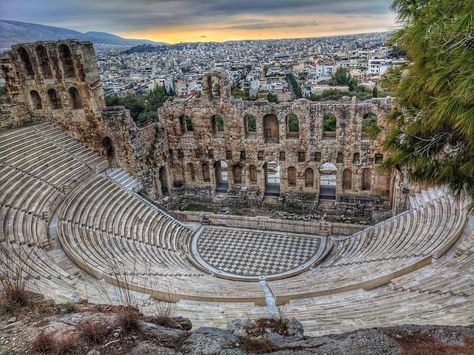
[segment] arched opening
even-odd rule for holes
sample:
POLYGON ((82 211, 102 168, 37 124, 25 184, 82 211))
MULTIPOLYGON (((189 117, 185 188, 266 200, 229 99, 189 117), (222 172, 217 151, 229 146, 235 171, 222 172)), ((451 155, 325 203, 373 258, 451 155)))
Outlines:
POLYGON ((313 188, 314 186, 314 172, 312 168, 307 168, 305 171, 305 187, 308 188, 313 188))
POLYGON ((272 196, 278 196, 280 193, 280 165, 276 162, 272 161, 268 162, 264 165, 265 171, 265 194, 272 196))
POLYGON ((203 179, 204 182, 210 182, 210 174, 209 165, 207 163, 203 163, 201 167, 203 179))
POLYGON ((62 107, 59 97, 57 96, 57 92, 53 89, 49 89, 47 93, 48 93, 48 97, 50 102, 51 108, 54 110, 63 108, 62 107))
POLYGON ((185 115, 181 115, 179 119, 181 132, 183 134, 187 132, 193 132, 193 123, 191 117, 185 115))
POLYGON ((173 170, 174 170, 174 181, 173 186, 179 188, 183 186, 184 182, 184 172, 183 165, 180 163, 176 163, 173 170))
POLYGON ((362 121, 362 139, 375 139, 381 129, 378 125, 378 119, 377 115, 371 112, 363 116, 362 121))
POLYGON ((289 167, 287 171, 287 175, 288 185, 290 187, 295 187, 296 185, 296 168, 294 167, 289 167))
POLYGON ((287 125, 287 137, 290 138, 298 138, 299 136, 299 118, 294 114, 289 114, 287 117, 286 121, 287 125))
POLYGON ((360 153, 354 153, 353 156, 353 164, 359 164, 360 162, 360 153))
POLYGON ((72 55, 70 49, 67 45, 63 44, 61 44, 58 48, 59 54, 59 58, 62 64, 63 73, 64 77, 69 78, 71 78, 75 76, 75 70, 72 55))
POLYGON ((186 116, 185 120, 186 130, 188 132, 192 132, 194 130, 193 126, 193 122, 191 118, 192 117, 186 116))
POLYGON ((257 184, 257 170, 256 166, 252 165, 250 165, 249 168, 249 176, 250 184, 254 184, 253 185, 257 184))
POLYGON ((19 50, 19 55, 27 75, 30 77, 34 76, 34 72, 30 59, 30 57, 26 49, 22 47, 20 47, 19 50))
POLYGON ((236 165, 234 165, 233 168, 232 172, 233 174, 233 178, 234 184, 241 184, 242 182, 242 166, 238 164, 236 165))
POLYGON ((110 137, 104 137, 102 141, 102 144, 104 148, 104 152, 106 156, 109 160, 113 159, 115 154, 114 149, 113 143, 110 137))
POLYGON ((228 188, 228 164, 223 160, 219 161, 217 161, 214 165, 215 172, 216 190, 218 192, 227 192, 228 188))
POLYGON ((277 117, 273 115, 266 115, 263 119, 265 144, 266 143, 278 143, 279 141, 279 125, 277 117))
POLYGON ((195 171, 194 164, 192 163, 188 163, 187 166, 188 175, 190 179, 191 182, 194 182, 195 180, 195 171))
POLYGON ((365 191, 369 191, 371 190, 371 186, 372 172, 370 168, 364 168, 362 173, 362 177, 361 190, 365 191))
POLYGON ((212 131, 214 135, 221 134, 225 133, 224 132, 224 120, 222 116, 218 114, 214 115, 213 115, 211 119, 212 131))
POLYGON ((328 139, 336 139, 336 132, 337 120, 335 115, 331 113, 329 113, 324 115, 323 120, 323 138, 328 139))
POLYGON ((320 170, 320 199, 327 200, 336 200, 336 177, 337 169, 335 165, 331 163, 325 163, 320 166, 319 172, 320 170))
POLYGON ((32 103, 33 108, 36 110, 41 110, 42 108, 42 102, 41 98, 39 94, 36 90, 32 90, 31 92, 30 90, 30 96, 32 103))
POLYGON ((68 91, 73 109, 82 109, 82 101, 80 97, 79 92, 76 87, 70 87, 68 91))
POLYGON ((166 169, 163 165, 159 170, 159 179, 161 187, 161 191, 163 195, 167 195, 169 190, 168 189, 168 185, 166 169))
POLYGON ((244 120, 246 132, 246 134, 249 134, 256 133, 257 129, 256 124, 256 119, 253 115, 249 114, 245 116, 244 120))
POLYGON ((344 159, 343 153, 342 152, 338 152, 336 162, 339 163, 343 163, 344 159))
POLYGON ((36 52, 39 63, 43 77, 47 79, 52 78, 52 74, 49 63, 49 59, 46 48, 42 45, 38 45, 36 48, 36 52))
POLYGON ((345 169, 343 172, 343 191, 352 190, 352 171, 349 169, 345 169))

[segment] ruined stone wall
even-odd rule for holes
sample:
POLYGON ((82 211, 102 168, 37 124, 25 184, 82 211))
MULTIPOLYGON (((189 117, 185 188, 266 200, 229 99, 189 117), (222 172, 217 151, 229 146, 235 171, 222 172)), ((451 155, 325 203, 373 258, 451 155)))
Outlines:
POLYGON ((95 148, 100 140, 96 136, 97 129, 100 124, 99 110, 105 106, 103 92, 94 51, 92 43, 72 40, 67 41, 41 42, 14 45, 11 50, 2 60, 2 72, 6 79, 6 86, 8 94, 12 103, 23 107, 34 120, 50 121, 58 125, 78 140, 95 148))
MULTIPOLYGON (((13 46, 11 51, 0 58, 2 74, 5 78, 9 103, 0 105, 1 118, 0 128, 12 128, 29 122, 48 121, 57 125, 76 139, 109 159, 111 163, 121 167, 140 180, 148 191, 153 196, 153 184, 150 172, 154 167, 156 156, 164 160, 162 155, 155 154, 155 144, 158 138, 155 124, 139 129, 130 116, 129 111, 122 107, 106 108, 104 96, 96 59, 92 43, 72 40, 27 43, 13 46)), ((162 147, 156 151, 161 151, 162 147)))
POLYGON ((255 102, 231 99, 229 87, 223 82, 211 96, 211 89, 205 87, 203 97, 168 103, 158 112, 166 128, 170 157, 171 177, 175 186, 196 196, 196 190, 215 192, 218 177, 216 163, 224 160, 228 167, 228 179, 227 202, 241 202, 247 200, 262 201, 266 186, 265 166, 270 162, 277 162, 280 167, 280 203, 314 209, 319 203, 320 168, 325 162, 336 165, 336 184, 337 205, 352 208, 358 205, 385 208, 390 207, 393 182, 392 176, 376 171, 383 156, 382 145, 383 131, 374 139, 369 139, 362 133, 362 119, 371 112, 378 117, 378 125, 383 127, 385 123, 383 118, 391 109, 391 98, 375 99, 362 102, 349 99, 336 102, 313 102, 303 99, 292 102, 276 104, 261 100, 255 102), (278 136, 274 139, 266 139, 264 130, 265 120, 271 114, 278 120, 278 136), (328 113, 336 115, 336 133, 323 133, 323 119, 328 113), (299 123, 299 132, 288 132, 288 119, 289 115, 296 115, 299 123), (224 118, 224 132, 217 131, 212 117, 216 113, 224 118), (249 132, 246 126, 246 118, 249 114, 256 118, 256 132, 249 132), (351 187, 342 188, 345 169, 350 169, 351 187), (370 187, 363 189, 362 182, 364 169, 371 169, 368 174, 370 187), (296 169, 296 181, 291 185, 287 179, 290 167, 296 169), (202 166, 208 166, 210 170, 209 178, 206 182, 202 166), (256 167, 257 181, 251 179, 251 165, 256 167), (192 119, 192 132, 184 125, 186 119, 192 119), (308 167, 313 170, 312 179, 306 179, 308 167), (234 171, 243 175, 235 178, 234 171), (224 92, 216 96, 219 90, 224 92))

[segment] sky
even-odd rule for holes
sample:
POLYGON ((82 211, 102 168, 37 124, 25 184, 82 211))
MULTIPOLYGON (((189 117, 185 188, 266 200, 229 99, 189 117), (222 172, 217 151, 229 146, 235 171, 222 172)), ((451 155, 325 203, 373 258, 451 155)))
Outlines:
POLYGON ((0 0, 0 18, 68 28, 83 32, 92 31, 101 31, 113 33, 128 38, 148 39, 172 43, 183 42, 236 40, 243 39, 294 38, 387 31, 395 28, 394 14, 389 11, 390 0, 73 0, 0 0))

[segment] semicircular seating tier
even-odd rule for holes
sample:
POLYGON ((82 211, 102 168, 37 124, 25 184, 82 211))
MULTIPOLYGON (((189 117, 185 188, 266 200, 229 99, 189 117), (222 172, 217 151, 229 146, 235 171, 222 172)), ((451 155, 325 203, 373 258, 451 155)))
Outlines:
MULTIPOLYGON (((216 277, 196 264, 190 250, 190 241, 195 233, 160 208, 101 172, 109 166, 107 162, 50 124, 43 123, 0 133, 0 267, 22 272, 33 280, 37 291, 56 298, 77 295, 85 297, 83 276, 70 267, 64 253, 79 267, 103 282, 124 286, 167 301, 196 302, 192 307, 195 312, 209 312, 206 302, 233 302, 237 309, 252 309, 243 305, 247 302, 265 306, 265 297, 259 283, 228 280, 216 277)), ((355 329, 372 325, 395 324, 406 321, 442 323, 444 311, 446 323, 467 322, 472 313, 474 286, 472 280, 473 263, 472 236, 453 247, 463 230, 468 212, 463 202, 432 190, 423 193, 412 209, 349 237, 329 238, 324 245, 326 258, 293 277, 266 282, 283 314, 297 316, 312 333, 327 333, 337 329, 355 329), (448 250, 452 256, 441 258, 448 250), (401 304, 394 312, 393 304, 401 304), (388 319, 393 313, 393 322, 388 319)))

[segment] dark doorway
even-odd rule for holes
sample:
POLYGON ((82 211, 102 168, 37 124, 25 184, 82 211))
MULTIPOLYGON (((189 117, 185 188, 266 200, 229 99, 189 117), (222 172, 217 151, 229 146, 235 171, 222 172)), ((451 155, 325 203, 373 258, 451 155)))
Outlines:
POLYGON ((164 167, 160 167, 159 172, 159 179, 161 187, 161 191, 163 195, 167 195, 168 193, 168 184, 167 179, 166 168, 164 167))
POLYGON ((105 154, 108 159, 110 160, 114 158, 114 149, 112 141, 109 137, 105 137, 102 142, 104 149, 105 154))

